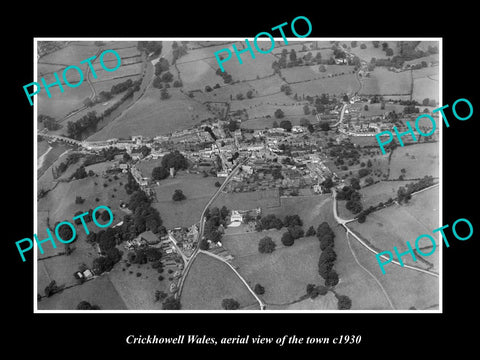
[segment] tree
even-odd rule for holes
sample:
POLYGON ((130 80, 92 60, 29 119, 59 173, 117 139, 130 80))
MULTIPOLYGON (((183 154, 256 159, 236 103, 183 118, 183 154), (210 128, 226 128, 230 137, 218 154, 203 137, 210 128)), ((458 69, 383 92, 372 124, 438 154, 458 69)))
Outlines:
POLYGON ((158 166, 158 167, 153 168, 152 173, 152 179, 155 180, 162 180, 168 177, 169 175, 169 171, 162 166, 158 166))
POLYGON ((324 121, 323 121, 321 122, 320 123, 320 129, 323 131, 328 131, 330 130, 330 126, 328 122, 324 121))
POLYGON ((364 107, 364 111, 369 111, 369 109, 368 104, 365 104, 364 107))
POLYGON ((272 253, 275 249, 276 245, 270 237, 266 236, 260 240, 258 245, 258 249, 260 253, 272 253))
POLYGON ((172 81, 173 80, 173 76, 168 70, 167 72, 163 73, 161 77, 161 79, 163 82, 167 82, 167 83, 172 81))
POLYGON ((363 168, 359 169, 358 173, 360 178, 364 177, 371 173, 371 170, 366 168, 363 168))
POLYGON ((178 88, 178 87, 182 87, 183 85, 182 81, 180 80, 175 80, 173 84, 173 87, 178 88))
POLYGON ((293 63, 294 62, 297 60, 297 56, 295 51, 292 47, 290 54, 290 59, 293 63))
POLYGON ((252 90, 248 90, 246 94, 247 98, 249 99, 253 98, 253 92, 252 90))
POLYGON ((272 124, 272 128, 278 128, 279 126, 277 121, 275 119, 272 124))
POLYGON ((388 47, 385 51, 387 56, 393 56, 393 49, 389 48, 388 47))
POLYGON ((307 127, 309 126, 307 125, 311 125, 310 124, 309 120, 305 118, 301 118, 300 121, 300 126, 307 127))
POLYGON ((75 203, 78 204, 83 204, 85 200, 86 199, 84 199, 80 196, 76 196, 76 198, 75 203))
POLYGON ((181 308, 181 304, 179 299, 175 299, 173 296, 169 296, 163 301, 162 305, 162 309, 167 310, 180 310, 181 308))
POLYGON ((229 298, 227 298, 222 300, 222 305, 223 309, 228 310, 235 310, 239 308, 240 306, 240 304, 235 299, 229 298))
POLYGON ((254 292, 259 295, 261 295, 265 293, 265 288, 259 284, 257 283, 254 288, 254 292))
POLYGON ((284 246, 292 246, 294 243, 294 239, 291 234, 289 230, 282 235, 281 241, 284 246))
POLYGON ((288 231, 294 240, 300 238, 304 236, 304 231, 301 226, 295 225, 288 227, 288 231))
POLYGON ((164 291, 156 290, 155 293, 155 302, 162 301, 168 296, 164 291))
POLYGON ((182 190, 178 189, 176 189, 172 197, 172 200, 175 201, 181 201, 187 198, 186 197, 185 195, 184 195, 182 190))
POLYGON ((99 306, 95 305, 91 305, 89 302, 85 301, 80 301, 76 308, 78 310, 99 310, 100 308, 99 306))
POLYGON ((220 187, 221 185, 219 181, 216 181, 214 185, 216 186, 214 187, 220 187))
POLYGON ((367 185, 372 185, 374 182, 373 178, 370 176, 366 178, 365 181, 367 185))
POLYGON ((244 98, 243 94, 242 93, 238 93, 236 96, 236 99, 239 100, 243 100, 244 98))
POLYGON ((274 114, 275 118, 279 118, 279 119, 284 117, 284 113, 281 109, 277 109, 274 114))
POLYGON ((290 121, 288 120, 282 120, 279 125, 280 125, 280 127, 284 129, 288 132, 290 132, 292 128, 292 125, 290 121))
POLYGON ((308 105, 306 105, 308 104, 304 105, 303 110, 305 115, 309 115, 310 113, 310 109, 308 105))
POLYGON ((316 232, 313 226, 310 226, 310 227, 307 231, 305 235, 307 237, 311 236, 315 236, 316 232))
POLYGON ((161 91, 161 98, 162 100, 166 100, 166 99, 170 98, 170 96, 167 89, 165 88, 164 87, 161 91))
POLYGON ((366 44, 362 43, 360 46, 361 49, 366 49, 367 48, 366 44))
MULTIPOLYGON (((65 224, 61 226, 60 226, 58 230, 59 235, 62 240, 66 241, 70 240, 73 236, 73 231, 71 227, 69 225, 65 224)), ((74 238, 72 241, 75 240, 74 238)))
POLYGON ((333 270, 333 269, 329 271, 327 276, 325 279, 325 285, 329 287, 333 287, 333 286, 337 285, 339 280, 338 275, 335 270, 333 270))
POLYGON ((199 244, 199 248, 202 250, 207 250, 209 249, 209 245, 207 240, 205 239, 201 239, 203 240, 200 240, 199 244))
POLYGON ((350 298, 348 296, 344 295, 340 295, 336 297, 338 301, 337 305, 339 310, 347 310, 351 308, 352 302, 350 298))
POLYGON ((319 72, 326 72, 326 68, 325 65, 321 64, 319 67, 319 72))
POLYGON ((366 220, 366 216, 364 212, 361 212, 358 218, 357 219, 359 223, 364 223, 366 220))

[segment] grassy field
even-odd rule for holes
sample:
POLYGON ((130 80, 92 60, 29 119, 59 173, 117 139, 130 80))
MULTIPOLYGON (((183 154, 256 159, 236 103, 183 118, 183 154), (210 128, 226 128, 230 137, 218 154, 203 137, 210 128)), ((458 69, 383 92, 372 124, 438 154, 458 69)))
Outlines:
POLYGON ((362 95, 383 95, 410 94, 411 84, 411 76, 409 71, 400 72, 398 73, 391 71, 384 67, 376 67, 370 74, 369 78, 365 77, 361 78, 362 88, 359 93, 362 95))
POLYGON ((221 207, 225 205, 228 209, 247 210, 259 207, 261 208, 263 214, 267 214, 271 212, 272 208, 280 206, 278 190, 274 189, 275 190, 264 190, 252 192, 236 193, 222 193, 217 197, 212 206, 221 207))
POLYGON ((269 209, 270 210, 265 214, 274 214, 282 219, 287 215, 298 214, 304 224, 303 226, 305 231, 312 225, 316 228, 319 223, 319 219, 321 218, 325 211, 331 211, 331 194, 323 194, 319 195, 299 196, 280 199, 281 203, 281 207, 269 209))
POLYGON ((270 305, 266 308, 269 310, 327 310, 337 310, 337 300, 333 292, 329 292, 323 296, 319 296, 314 299, 308 298, 298 302, 292 304, 286 305, 270 305))
POLYGON ((279 92, 281 87, 285 82, 276 74, 275 76, 269 77, 262 79, 249 81, 248 83, 256 92, 256 97, 270 95, 279 92))
MULTIPOLYGON (((129 267, 126 267, 122 259, 121 263, 116 264, 113 270, 108 273, 108 277, 119 295, 122 299, 128 309, 137 310, 162 310, 161 302, 155 302, 154 294, 156 290, 164 291, 169 294, 168 283, 168 274, 165 272, 162 274, 165 280, 159 281, 158 277, 160 275, 156 269, 152 269, 150 265, 146 264, 142 265, 137 264, 133 264, 129 267), (137 276, 139 272, 141 276, 137 276)), ((126 255, 122 256, 125 260, 126 255)))
POLYGON ((316 80, 309 81, 291 85, 292 92, 298 94, 299 96, 304 95, 306 96, 309 95, 313 96, 324 93, 340 95, 340 94, 356 92, 359 88, 359 84, 356 78, 355 74, 350 73, 350 74, 345 73, 345 75, 335 77, 316 80))
POLYGON ((240 308, 244 308, 258 303, 257 301, 239 278, 227 265, 220 261, 207 255, 200 253, 195 259, 184 283, 184 287, 181 298, 182 309, 193 310, 222 310, 221 301, 226 298, 232 298, 236 300, 240 303, 240 308))
POLYGON ((390 168, 390 179, 397 179, 402 174, 401 169, 406 169, 405 179, 421 178, 428 174, 434 177, 439 177, 439 143, 437 142, 431 143, 421 143, 403 147, 398 147, 395 149, 391 159, 390 168))
POLYGON ((224 82, 219 76, 215 74, 215 70, 206 62, 202 60, 197 60, 199 61, 194 61, 185 63, 181 63, 177 65, 182 79, 183 84, 183 88, 185 91, 194 90, 198 89, 203 91, 207 85, 213 88, 214 85, 218 83, 220 84, 224 82))
POLYGON ((76 307, 80 301, 87 301, 94 305, 98 305, 103 310, 127 310, 127 306, 120 296, 108 277, 106 275, 78 286, 65 290, 61 293, 53 295, 49 298, 42 299, 38 304, 38 310, 76 310, 76 307))
MULTIPOLYGON (((357 56, 362 60, 369 62, 373 58, 379 59, 383 58, 387 58, 386 53, 382 49, 381 45, 384 41, 380 41, 380 46, 377 48, 374 47, 371 41, 357 41, 357 47, 351 48, 349 51, 357 56), (360 46, 362 43, 366 45, 366 49, 361 49, 360 46)), ((394 55, 398 55, 398 49, 396 46, 397 41, 386 41, 389 45, 390 48, 394 51, 394 55)), ((350 41, 346 42, 340 42, 340 44, 346 44, 347 46, 351 46, 350 41)))
POLYGON ((138 102, 113 121, 108 124, 101 130, 90 137, 89 140, 95 141, 113 138, 127 138, 133 135, 154 136, 188 128, 206 118, 212 117, 212 114, 208 111, 204 105, 200 104, 184 95, 177 89, 169 88, 170 99, 164 100, 160 100, 160 90, 154 88, 150 85, 145 94, 138 102))
POLYGON ((326 71, 321 73, 319 70, 319 65, 309 66, 298 66, 290 68, 282 69, 282 75, 287 83, 291 83, 307 81, 312 81, 312 79, 317 78, 327 79, 329 75, 337 74, 337 76, 345 76, 342 74, 351 74, 354 68, 353 66, 345 65, 337 65, 325 65, 326 71))
MULTIPOLYGON (((120 203, 128 201, 129 196, 125 192, 124 186, 119 184, 121 182, 126 185, 127 179, 126 174, 118 174, 118 180, 114 180, 111 175, 112 183, 101 177, 89 177, 79 180, 59 183, 53 191, 51 191, 44 197, 38 201, 38 211, 49 210, 50 223, 53 224, 57 221, 61 221, 71 219, 77 211, 92 209, 100 205, 107 205, 112 211, 115 218, 114 223, 118 222, 122 218, 124 213, 120 209, 120 203), (83 204, 75 204, 76 196, 80 196, 86 200, 83 204), (103 186, 104 183, 109 185, 106 187, 103 186), (95 198, 99 199, 98 203, 95 198)), ((89 172, 89 166, 85 170, 89 172)))
POLYGON ((414 85, 412 97, 416 101, 421 102, 426 98, 433 99, 438 103, 439 99, 439 84, 438 80, 434 80, 428 77, 414 79, 414 85))
POLYGON ((393 199, 397 197, 397 192, 399 187, 404 186, 411 181, 381 181, 381 182, 365 187, 364 187, 359 191, 362 195, 362 200, 363 208, 367 208, 370 206, 376 206, 381 202, 385 203, 389 198, 393 199))
POLYGON ((202 175, 179 173, 173 178, 168 178, 161 181, 159 186, 154 187, 157 197, 157 202, 152 203, 152 206, 158 210, 163 220, 163 224, 168 228, 183 226, 190 226, 199 221, 202 212, 205 206, 218 188, 213 184, 220 179, 213 177, 203 177, 202 175), (172 195, 176 189, 181 189, 187 198, 186 200, 176 202, 172 200, 172 195))
POLYGON ((269 115, 274 119, 274 114, 277 109, 281 109, 284 113, 286 117, 295 116, 299 117, 304 115, 303 108, 304 104, 294 100, 283 93, 280 93, 272 95, 240 101, 232 101, 230 111, 233 111, 246 109, 249 119, 264 117, 269 115))
MULTIPOLYGON (((227 61, 222 64, 226 72, 232 75, 234 81, 250 80, 255 79, 258 77, 264 77, 273 73, 272 64, 276 59, 271 53, 267 54, 262 54, 254 50, 255 56, 254 60, 248 51, 240 55, 243 64, 240 64, 233 50, 233 46, 228 46, 232 53, 232 57, 227 61)), ((216 71, 219 67, 218 63, 214 55, 215 50, 212 49, 208 51, 214 57, 203 60, 206 62, 216 71)), ((240 52, 245 46, 245 41, 235 42, 235 44, 240 52)), ((220 54, 221 55, 227 56, 227 52, 220 54)))
POLYGON ((277 304, 284 304, 296 300, 305 293, 306 284, 320 282, 320 277, 315 269, 320 253, 318 238, 314 237, 297 239, 292 247, 284 247, 279 239, 285 230, 271 230, 266 231, 227 236, 222 240, 222 244, 232 253, 235 258, 234 263, 239 266, 238 270, 252 288, 257 282, 266 288, 265 294, 261 296, 266 303, 277 304), (265 236, 270 236, 277 245, 276 250, 270 254, 262 254, 258 252, 258 241, 265 236))
MULTIPOLYGON (((369 215, 366 222, 361 224, 355 222, 349 224, 349 227, 358 234, 367 240, 377 249, 384 251, 392 251, 395 245, 400 253, 408 250, 406 243, 407 240, 414 248, 416 238, 423 234, 431 234, 432 229, 425 226, 421 219, 414 216, 408 212, 404 206, 394 205, 369 215)), ((412 256, 405 256, 401 259, 407 264, 419 267, 425 268, 427 267, 422 261, 413 261, 412 256)), ((428 243, 428 239, 425 239, 425 243, 428 243)), ((428 257, 424 259, 429 261, 428 257)))
MULTIPOLYGON (((357 242, 352 240, 351 243, 356 255, 363 266, 369 270, 380 282, 386 291, 397 310, 407 310, 413 306, 417 309, 422 310, 431 307, 435 309, 434 305, 438 305, 439 301, 439 279, 435 277, 413 270, 390 264, 385 267, 386 274, 382 274, 379 266, 374 255, 357 242)), ((346 293, 340 286, 336 286, 339 293, 346 293)), ((353 300, 352 310, 356 302, 353 300)))

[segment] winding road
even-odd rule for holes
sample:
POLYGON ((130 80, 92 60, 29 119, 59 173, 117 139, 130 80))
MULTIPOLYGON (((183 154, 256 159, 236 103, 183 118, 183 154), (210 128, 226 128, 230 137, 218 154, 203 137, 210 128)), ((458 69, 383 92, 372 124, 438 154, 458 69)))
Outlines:
MULTIPOLYGON (((337 206, 336 193, 335 189, 332 189, 332 193, 334 201, 333 202, 333 211, 335 219, 338 223, 344 227, 348 234, 352 236, 363 246, 376 255, 380 253, 375 250, 373 249, 367 244, 359 237, 348 228, 347 223, 352 221, 355 219, 346 220, 339 217, 337 211, 337 206)), ((431 271, 408 265, 404 264, 403 266, 398 262, 394 260, 390 262, 399 266, 411 269, 417 271, 425 273, 432 276, 439 277, 439 274, 431 271)), ((381 259, 390 260, 385 255, 381 255, 381 259)))

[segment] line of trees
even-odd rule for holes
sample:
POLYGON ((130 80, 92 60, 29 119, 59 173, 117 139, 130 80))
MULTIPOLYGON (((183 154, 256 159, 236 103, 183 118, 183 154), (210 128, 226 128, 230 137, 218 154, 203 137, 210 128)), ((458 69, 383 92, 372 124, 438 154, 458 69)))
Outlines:
POLYGON ((403 186, 399 188, 397 192, 398 200, 399 203, 405 202, 406 204, 411 198, 411 194, 417 191, 419 191, 430 186, 434 184, 434 180, 432 176, 426 175, 426 176, 415 183, 411 183, 407 184, 404 188, 403 186))
POLYGON ((325 286, 330 287, 334 287, 338 282, 338 275, 333 268, 337 255, 333 249, 334 245, 334 239, 335 235, 331 229, 327 222, 322 222, 318 227, 316 233, 318 240, 319 238, 320 246, 322 252, 320 256, 318 265, 319 271, 320 276, 325 279, 325 286))

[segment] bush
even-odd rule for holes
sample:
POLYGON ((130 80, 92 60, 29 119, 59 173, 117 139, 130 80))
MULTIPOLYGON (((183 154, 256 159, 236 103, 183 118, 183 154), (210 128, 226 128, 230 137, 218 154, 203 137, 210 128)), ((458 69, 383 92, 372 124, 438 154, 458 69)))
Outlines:
POLYGON ((261 295, 265 293, 265 288, 259 284, 256 284, 254 288, 254 292, 259 295, 261 295))
POLYGON ((281 241, 284 246, 292 246, 294 243, 294 239, 291 234, 289 230, 282 235, 281 241))
POLYGON ((226 310, 235 310, 239 308, 240 306, 240 304, 234 299, 228 298, 222 300, 222 307, 226 310))
POLYGON ((338 302, 337 305, 339 310, 347 310, 351 308, 352 302, 350 298, 348 296, 344 295, 339 295, 337 298, 338 302))
POLYGON ((276 245, 270 237, 263 237, 259 242, 258 249, 260 253, 272 253, 275 249, 276 245))

